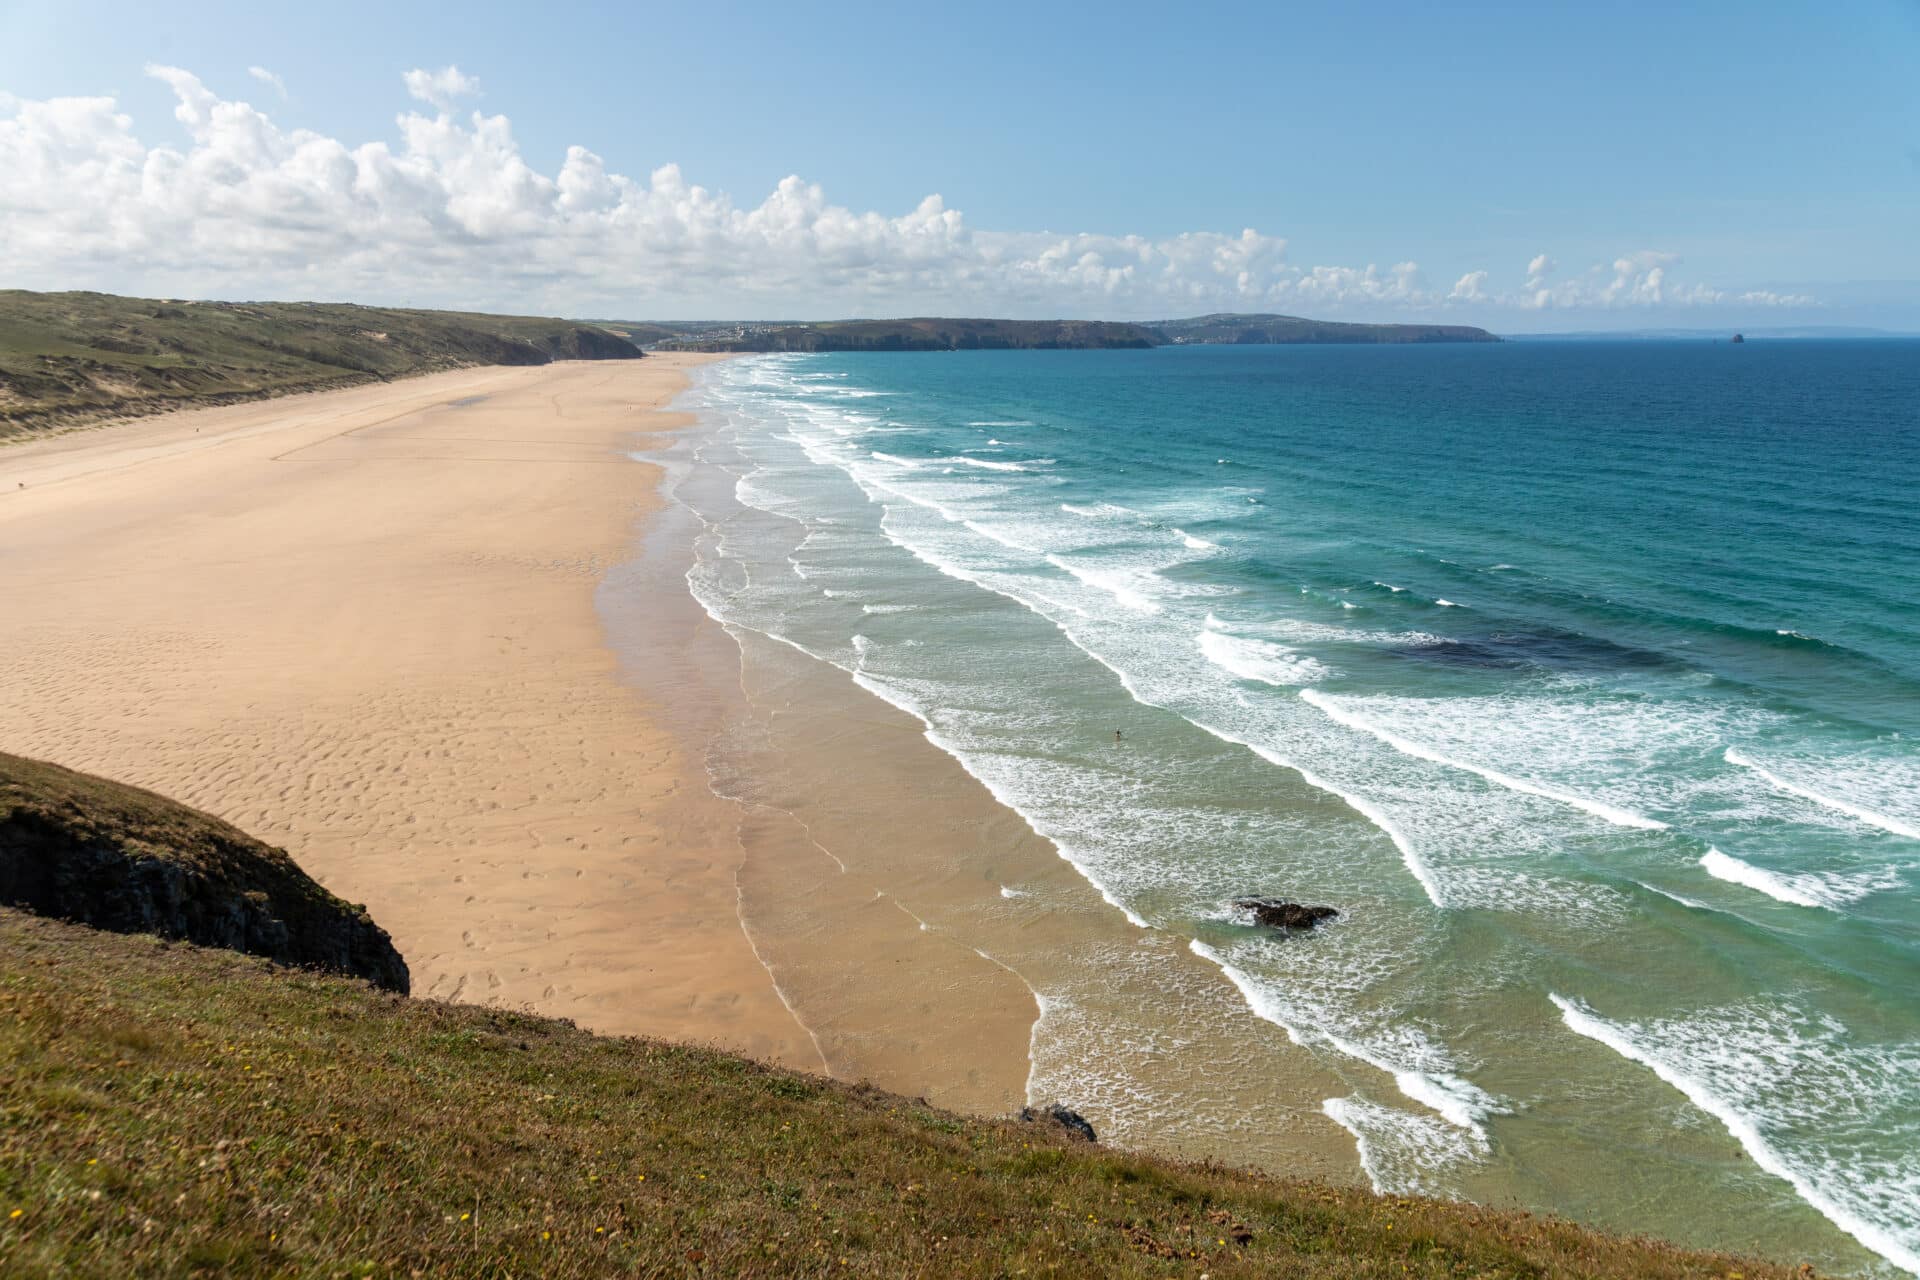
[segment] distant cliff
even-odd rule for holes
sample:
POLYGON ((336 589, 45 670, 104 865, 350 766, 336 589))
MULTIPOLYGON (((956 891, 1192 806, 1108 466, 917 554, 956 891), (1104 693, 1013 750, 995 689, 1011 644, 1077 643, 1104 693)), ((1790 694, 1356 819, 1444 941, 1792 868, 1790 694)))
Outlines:
POLYGON ((1502 340, 1485 330, 1471 326, 1407 324, 1368 324, 1322 321, 1282 315, 1220 313, 1185 319, 1158 321, 1147 325, 1167 343, 1182 345, 1321 344, 1387 344, 1497 342, 1502 340))
POLYGON ((1173 345, 1256 344, 1380 344, 1496 342, 1501 340, 1483 329, 1455 325, 1367 324, 1321 321, 1278 315, 1213 314, 1199 317, 1144 323, 927 318, 790 323, 724 322, 618 326, 619 330, 658 348, 718 352, 880 352, 994 349, 1134 349, 1173 345))
POLYGON ((304 873, 284 851, 266 845, 224 822, 147 791, 0 752, 0 904, 112 931, 148 933, 261 956, 281 963, 356 976, 402 994, 409 990, 410 972, 385 931, 361 908, 337 899, 304 873))
POLYGON ((1136 324, 1094 321, 1036 321, 956 318, 911 318, 896 320, 855 320, 772 326, 745 324, 683 336, 670 344, 674 349, 728 352, 933 351, 992 349, 1146 348, 1161 344, 1154 333, 1136 324))
POLYGON ((637 359, 643 354, 635 344, 599 326, 558 319, 366 307, 348 304, 187 302, 132 298, 88 292, 52 293, 0 290, 0 435, 198 406, 223 404, 475 365, 541 365, 557 359, 637 359))

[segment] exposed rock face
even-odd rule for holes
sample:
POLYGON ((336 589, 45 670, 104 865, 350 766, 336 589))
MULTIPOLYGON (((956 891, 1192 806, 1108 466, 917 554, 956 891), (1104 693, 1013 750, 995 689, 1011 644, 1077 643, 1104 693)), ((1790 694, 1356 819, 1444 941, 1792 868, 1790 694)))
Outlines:
POLYGON ((1022 1109, 1019 1118, 1026 1123, 1050 1123, 1058 1126, 1073 1136, 1090 1143, 1097 1143, 1097 1136, 1090 1123, 1076 1112, 1055 1101, 1044 1108, 1027 1107, 1022 1109))
POLYGON ((1313 928, 1323 920, 1335 918, 1340 914, 1336 909, 1324 906, 1308 906, 1272 899, 1237 899, 1233 905, 1239 909, 1249 911, 1258 924, 1288 930, 1313 928))
POLYGON ((363 909, 334 897, 304 873, 283 850, 267 846, 230 825, 149 792, 0 752, 0 903, 106 930, 149 933, 266 957, 281 963, 359 976, 387 990, 408 992, 409 970, 387 934, 363 909))
POLYGON ((576 326, 551 336, 537 345, 550 357, 556 359, 642 359, 643 353, 633 343, 610 332, 593 326, 576 326))

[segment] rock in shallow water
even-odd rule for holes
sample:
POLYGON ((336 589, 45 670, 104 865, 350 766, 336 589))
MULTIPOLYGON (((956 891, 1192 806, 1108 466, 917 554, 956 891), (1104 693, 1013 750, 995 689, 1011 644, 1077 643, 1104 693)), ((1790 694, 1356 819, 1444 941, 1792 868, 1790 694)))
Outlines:
POLYGON ((1327 906, 1306 906, 1296 903, 1264 898, 1238 899, 1232 904, 1239 909, 1249 911, 1257 923, 1271 927, 1285 929, 1311 929, 1322 921, 1338 917, 1339 911, 1327 906))

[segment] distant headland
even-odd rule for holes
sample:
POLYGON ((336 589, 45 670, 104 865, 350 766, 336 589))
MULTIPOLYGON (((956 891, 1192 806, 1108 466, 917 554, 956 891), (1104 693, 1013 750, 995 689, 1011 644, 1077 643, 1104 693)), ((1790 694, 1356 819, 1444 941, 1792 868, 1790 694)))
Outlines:
POLYGON ((988 349, 1139 349, 1175 345, 1327 344, 1389 344, 1495 342, 1502 340, 1482 328, 1452 325, 1370 324, 1322 321, 1282 315, 1217 313, 1191 318, 1134 323, 1067 320, 1020 320, 920 317, 904 319, 777 323, 723 322, 672 325, 607 323, 610 329, 638 343, 660 349, 718 352, 936 351, 988 349))
POLYGON ((133 298, 90 292, 46 293, 0 289, 0 438, 180 409, 246 401, 473 366, 543 364, 556 359, 638 359, 645 350, 727 353, 774 352, 926 352, 970 350, 1142 349, 1186 345, 1491 343, 1504 340, 1481 328, 1454 325, 1345 323, 1271 314, 1216 314, 1148 322, 927 317, 796 322, 578 320, 304 302, 231 302, 133 298))

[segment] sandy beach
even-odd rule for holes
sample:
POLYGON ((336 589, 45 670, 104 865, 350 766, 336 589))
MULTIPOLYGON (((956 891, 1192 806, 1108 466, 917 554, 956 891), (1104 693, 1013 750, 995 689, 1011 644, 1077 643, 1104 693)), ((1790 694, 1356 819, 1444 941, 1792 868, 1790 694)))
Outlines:
MULTIPOLYGON (((1124 1099, 1140 1080, 1190 1068, 1153 1048, 1162 1033, 1127 990, 1179 988, 1210 1055, 1229 1061, 1256 1045, 1294 1060, 1278 1030, 1237 1017, 1233 993, 1171 937, 1129 925, 1044 841, 902 715, 827 668, 749 631, 730 636, 686 591, 699 519, 659 491, 663 465, 696 441, 685 414, 662 413, 701 356, 653 356, 642 362, 565 363, 534 369, 485 369, 138 421, 0 449, 0 746, 180 798, 283 847, 331 891, 368 906, 410 962, 416 994, 564 1015, 593 1030, 706 1042, 990 1115, 1017 1109, 1040 1077, 1128 1137, 1196 1155, 1222 1154, 1221 1133, 1124 1099), (1127 1031, 1101 1063, 1063 1061, 1077 1013, 1042 991, 1102 990, 1103 1018, 1127 1031)), ((1331 1083, 1304 1065, 1248 1102, 1236 1157, 1347 1175, 1345 1145, 1316 1109, 1331 1083)))
POLYGON ((243 406, 192 411, 0 449, 0 741, 8 749, 147 787, 219 815, 280 846, 336 894, 368 905, 410 962, 416 994, 537 1009, 596 1029, 709 1041, 814 1070, 823 1064, 811 1038, 788 1011, 738 923, 736 816, 708 792, 699 755, 656 722, 604 641, 594 591, 655 503, 649 471, 624 454, 636 431, 674 425, 655 411, 682 389, 691 356, 476 370, 243 406))

